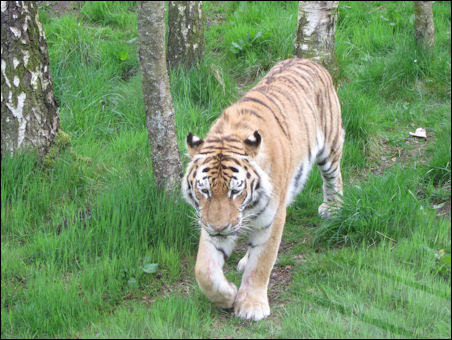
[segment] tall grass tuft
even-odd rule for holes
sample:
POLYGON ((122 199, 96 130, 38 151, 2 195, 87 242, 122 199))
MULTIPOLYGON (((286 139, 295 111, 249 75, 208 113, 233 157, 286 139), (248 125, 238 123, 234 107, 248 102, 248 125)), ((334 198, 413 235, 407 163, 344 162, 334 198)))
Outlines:
POLYGON ((429 211, 428 201, 424 201, 418 196, 418 192, 421 188, 419 184, 420 176, 420 170, 397 167, 378 177, 370 177, 367 183, 347 187, 342 206, 331 218, 324 220, 317 230, 315 240, 317 242, 323 241, 330 245, 339 246, 350 245, 358 248, 365 240, 365 244, 373 244, 384 239, 396 242, 401 239, 409 238, 416 233, 427 234, 434 237, 434 232, 435 219, 429 211))

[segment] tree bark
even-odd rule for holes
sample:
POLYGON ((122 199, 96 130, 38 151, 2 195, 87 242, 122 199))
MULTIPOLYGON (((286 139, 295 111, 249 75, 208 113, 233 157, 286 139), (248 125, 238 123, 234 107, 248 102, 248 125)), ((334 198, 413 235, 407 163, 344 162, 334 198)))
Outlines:
POLYGON ((415 23, 415 34, 416 42, 425 49, 428 49, 433 46, 434 42, 434 27, 432 7, 432 1, 414 1, 415 23))
POLYGON ((335 80, 339 73, 335 53, 335 41, 336 25, 339 1, 299 1, 297 33, 295 43, 295 55, 299 57, 312 59, 324 65, 330 72, 335 80))
POLYGON ((182 65, 188 68, 196 65, 202 60, 204 53, 204 25, 202 5, 202 1, 169 1, 168 26, 169 26, 168 43, 168 63, 171 67, 175 67, 182 65))
POLYGON ((151 155, 155 181, 160 188, 164 188, 169 192, 178 187, 182 176, 182 168, 178 148, 175 127, 175 116, 170 89, 166 62, 165 43, 164 5, 162 1, 144 1, 138 3, 139 8, 138 15, 138 50, 142 74, 142 84, 146 115, 146 122, 151 150, 151 155))
POLYGON ((51 77, 49 70, 49 60, 45 36, 35 2, 29 1, 1 1, 1 8, 1 154, 2 158, 8 153, 13 154, 16 150, 29 148, 37 150, 41 156, 45 155, 59 127, 58 107, 55 99, 51 77))

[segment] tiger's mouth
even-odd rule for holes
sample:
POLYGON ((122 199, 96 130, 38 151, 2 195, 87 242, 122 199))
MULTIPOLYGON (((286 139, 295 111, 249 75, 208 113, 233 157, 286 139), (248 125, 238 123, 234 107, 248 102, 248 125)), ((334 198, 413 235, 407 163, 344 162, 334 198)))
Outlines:
POLYGON ((211 233, 209 231, 209 235, 213 237, 225 237, 234 236, 238 234, 239 230, 238 229, 228 233, 219 232, 213 233, 211 233))

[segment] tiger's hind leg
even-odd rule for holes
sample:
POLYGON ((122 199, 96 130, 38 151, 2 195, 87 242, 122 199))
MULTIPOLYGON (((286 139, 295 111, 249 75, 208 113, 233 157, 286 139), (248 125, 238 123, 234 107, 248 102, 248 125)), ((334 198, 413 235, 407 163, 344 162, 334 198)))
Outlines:
POLYGON ((340 164, 342 155, 343 137, 339 144, 334 145, 334 148, 327 148, 326 144, 317 157, 316 161, 321 173, 323 181, 323 203, 319 206, 318 211, 319 215, 324 218, 330 217, 334 209, 339 208, 342 202, 343 191, 343 187, 340 164))

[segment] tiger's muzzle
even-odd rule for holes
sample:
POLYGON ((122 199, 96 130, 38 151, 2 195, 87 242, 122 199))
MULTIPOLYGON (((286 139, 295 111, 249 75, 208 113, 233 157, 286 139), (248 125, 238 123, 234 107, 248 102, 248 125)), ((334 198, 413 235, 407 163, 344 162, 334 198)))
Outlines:
POLYGON ((207 231, 210 236, 217 237, 221 236, 224 237, 236 235, 240 229, 241 221, 233 221, 237 223, 230 223, 226 225, 219 225, 211 224, 201 218, 200 221, 201 226, 207 231))

